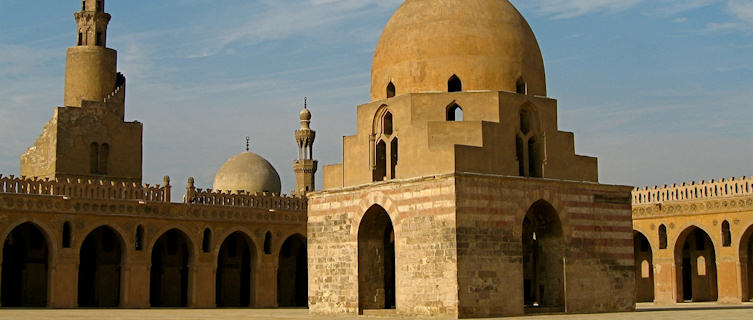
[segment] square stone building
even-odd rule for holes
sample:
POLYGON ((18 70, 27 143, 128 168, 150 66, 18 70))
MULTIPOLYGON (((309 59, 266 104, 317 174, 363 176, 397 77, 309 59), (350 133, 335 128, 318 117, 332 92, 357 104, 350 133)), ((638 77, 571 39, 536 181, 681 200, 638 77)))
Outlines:
POLYGON ((467 317, 511 316, 539 312, 584 313, 634 310, 635 294, 631 200, 631 187, 598 184, 597 158, 575 155, 573 134, 557 130, 557 101, 547 97, 543 59, 536 38, 523 16, 506 0, 406 0, 389 21, 376 48, 372 69, 371 101, 357 108, 357 134, 343 138, 343 163, 324 167, 324 190, 309 194, 308 220, 309 304, 313 314, 394 313, 404 315, 467 317))

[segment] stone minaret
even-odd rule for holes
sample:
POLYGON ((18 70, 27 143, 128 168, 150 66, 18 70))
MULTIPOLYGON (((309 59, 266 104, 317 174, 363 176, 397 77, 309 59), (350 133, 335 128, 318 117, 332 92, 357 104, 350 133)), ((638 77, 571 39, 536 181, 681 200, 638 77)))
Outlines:
POLYGON ((308 192, 315 191, 315 174, 317 170, 318 161, 313 160, 313 148, 316 132, 310 128, 311 113, 307 108, 307 104, 305 99, 304 104, 304 108, 300 113, 300 118, 301 128, 295 131, 295 136, 298 147, 298 158, 293 165, 296 177, 296 188, 295 193, 299 195, 304 195, 308 192))
POLYGON ((76 46, 67 49, 64 100, 64 106, 56 108, 51 119, 44 127, 42 133, 36 141, 21 157, 21 176, 56 179, 63 178, 94 180, 109 180, 142 183, 142 123, 124 121, 126 81, 125 77, 117 71, 117 52, 106 47, 107 26, 112 16, 104 12, 104 0, 82 0, 81 11, 74 13, 77 24, 76 46))
POLYGON ((81 106, 82 100, 93 101, 104 101, 116 88, 119 84, 117 72, 117 52, 112 49, 106 48, 107 28, 111 16, 104 12, 104 0, 82 0, 82 10, 74 14, 77 24, 77 45, 68 49, 66 60, 65 90, 64 101, 64 106, 81 106))

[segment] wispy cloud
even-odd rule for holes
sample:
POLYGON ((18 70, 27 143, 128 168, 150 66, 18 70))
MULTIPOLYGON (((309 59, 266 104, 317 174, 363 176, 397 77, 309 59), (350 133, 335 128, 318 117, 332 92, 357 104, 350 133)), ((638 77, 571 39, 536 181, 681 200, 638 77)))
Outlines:
POLYGON ((532 2, 539 12, 557 19, 562 19, 571 18, 591 13, 602 13, 611 14, 631 8, 645 1, 643 0, 534 0, 532 2))

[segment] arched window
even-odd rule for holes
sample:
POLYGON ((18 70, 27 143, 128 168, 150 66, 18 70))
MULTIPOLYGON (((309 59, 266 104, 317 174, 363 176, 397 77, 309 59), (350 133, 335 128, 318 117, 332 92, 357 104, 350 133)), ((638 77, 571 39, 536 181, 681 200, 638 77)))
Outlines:
POLYGON ((453 75, 448 81, 448 92, 461 92, 462 90, 462 83, 460 79, 455 75, 453 75))
POLYGON ((101 46, 103 45, 102 40, 102 32, 96 32, 96 46, 101 46))
POLYGON ((62 238, 62 247, 65 248, 70 248, 71 246, 71 234, 72 232, 70 222, 66 221, 63 225, 62 238))
POLYGON ((211 250, 211 231, 209 228, 205 228, 203 235, 202 246, 202 251, 205 253, 209 253, 211 250))
POLYGON ((96 142, 92 142, 90 146, 90 152, 89 156, 90 160, 90 173, 93 174, 98 174, 99 170, 98 168, 99 162, 99 146, 96 142))
POLYGON ((667 247, 667 231, 666 226, 663 224, 659 226, 658 234, 659 232, 659 249, 666 249, 667 247))
POLYGON ((527 94, 527 85, 523 78, 519 78, 516 83, 516 93, 521 94, 527 94))
POLYGON ((99 174, 107 174, 108 172, 109 150, 109 144, 105 143, 103 143, 100 148, 98 163, 99 161, 98 168, 99 174))
POLYGON ((519 128, 516 137, 516 154, 519 165, 519 172, 520 176, 538 178, 543 177, 543 151, 542 143, 543 137, 539 137, 539 134, 534 117, 534 113, 530 106, 522 106, 519 112, 519 128))
POLYGON ((455 103, 453 103, 447 108, 446 115, 446 120, 449 121, 463 121, 463 111, 461 107, 455 103))
POLYGON ((84 33, 80 32, 78 34, 78 45, 81 46, 83 45, 83 34, 84 33))
POLYGON ((82 11, 86 11, 86 1, 84 1, 86 0, 82 1, 82 11))
POLYGON ((144 227, 141 225, 139 225, 136 230, 135 244, 135 248, 138 252, 143 250, 144 238, 144 227))
POLYGON ((726 247, 730 247, 732 243, 731 235, 730 224, 729 222, 725 220, 722 224, 722 238, 723 246, 726 247))
POLYGON ((517 138, 516 136, 516 153, 517 159, 519 166, 519 175, 521 176, 525 176, 525 158, 524 147, 522 138, 518 136, 517 138))
POLYGON ((528 157, 529 177, 541 177, 541 174, 539 166, 540 161, 538 161, 537 144, 535 138, 531 137, 528 142, 528 157))
POLYGON ((386 112, 384 116, 383 125, 383 133, 387 135, 391 135, 393 132, 393 118, 391 113, 390 112, 386 112))
POLYGON ((386 90, 386 96, 387 98, 391 98, 395 96, 396 94, 396 89, 393 83, 391 82, 388 83, 386 90))
POLYGON ((373 181, 377 182, 382 181, 386 178, 386 143, 381 139, 376 146, 376 168, 375 166, 373 181))
POLYGON ((531 126, 530 111, 526 109, 521 109, 519 117, 520 119, 520 129, 522 134, 527 135, 531 130, 531 126))
POLYGON ((272 254, 272 233, 269 231, 267 231, 265 235, 264 246, 264 253, 268 255, 271 254, 272 254))
POLYGON ((396 166, 398 162, 398 139, 396 136, 391 142, 390 155, 391 153, 391 171, 390 175, 391 179, 395 179, 396 175, 396 166))

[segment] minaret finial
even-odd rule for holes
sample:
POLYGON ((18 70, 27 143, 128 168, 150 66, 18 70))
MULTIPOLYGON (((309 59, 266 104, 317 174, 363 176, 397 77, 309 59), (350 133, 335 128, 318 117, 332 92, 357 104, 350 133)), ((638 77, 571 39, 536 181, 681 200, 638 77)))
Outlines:
POLYGON ((246 136, 246 152, 249 152, 250 150, 250 137, 248 136, 246 136))
POLYGON ((304 109, 307 109, 307 97, 304 97, 304 109))

